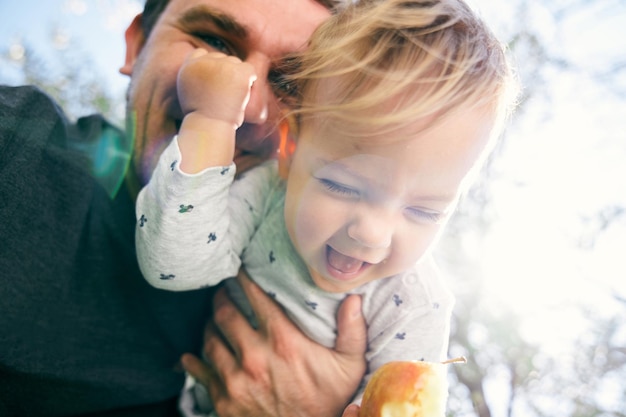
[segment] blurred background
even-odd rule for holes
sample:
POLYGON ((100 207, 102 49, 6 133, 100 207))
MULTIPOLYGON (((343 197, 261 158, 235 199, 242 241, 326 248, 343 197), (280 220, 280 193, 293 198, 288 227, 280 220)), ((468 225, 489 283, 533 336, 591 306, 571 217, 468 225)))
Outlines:
MULTIPOLYGON (((523 95, 518 110, 477 184, 463 201, 435 253, 447 281, 457 297, 449 356, 466 355, 468 364, 452 366, 449 417, 626 417, 626 2, 622 0, 475 0, 471 1, 507 45, 523 86, 523 95)), ((123 127, 126 78, 117 72, 124 59, 124 30, 143 5, 142 0, 25 0, 0 3, 0 84, 38 84, 56 98, 72 118, 98 111, 123 127)))

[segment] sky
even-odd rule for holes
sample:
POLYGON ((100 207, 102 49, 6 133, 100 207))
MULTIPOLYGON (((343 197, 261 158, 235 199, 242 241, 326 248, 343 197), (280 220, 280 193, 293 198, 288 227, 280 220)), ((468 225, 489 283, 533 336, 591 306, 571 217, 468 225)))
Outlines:
MULTIPOLYGON (((626 38, 626 3, 622 0, 592 0, 584 10, 558 22, 539 1, 529 0, 530 8, 525 11, 551 53, 574 63, 574 71, 549 73, 545 94, 537 94, 525 107, 522 123, 514 119, 495 167, 498 174, 493 183, 492 224, 481 249, 482 269, 493 304, 513 309, 526 318, 521 330, 557 354, 565 348, 564 342, 580 334, 580 323, 569 306, 579 302, 588 303, 600 313, 609 316, 624 308, 607 296, 612 291, 626 299, 626 213, 617 216, 606 230, 596 233, 599 213, 611 214, 610 207, 626 207, 626 76, 609 83, 611 61, 625 64, 626 38)), ((124 29, 144 3, 131 0, 21 0, 15 3, 4 0, 0 2, 0 53, 6 54, 14 44, 27 43, 45 53, 50 47, 51 33, 59 46, 79 44, 95 62, 104 82, 117 94, 123 94, 128 79, 117 72, 124 59, 124 29)), ((473 0, 501 37, 507 36, 519 11, 506 2, 473 0)), ((0 82, 11 82, 11 71, 1 72, 6 78, 0 82)), ((553 4, 569 4, 567 0, 555 0, 553 4)))
POLYGON ((118 71, 124 61, 125 52, 124 39, 124 30, 136 14, 140 12, 143 6, 142 0, 48 0, 44 1, 30 0, 11 1, 3 0, 0 3, 0 14, 3 18, 0 27, 0 52, 17 44, 28 44, 45 57, 49 57, 51 48, 62 48, 76 45, 85 51, 85 55, 90 57, 96 65, 104 83, 116 94, 121 94, 126 90, 128 77, 121 75, 118 71))
MULTIPOLYGON (((531 260, 547 267, 546 274, 566 275, 571 281, 541 279, 541 284, 554 283, 552 290, 567 293, 567 286, 576 287, 576 280, 580 278, 582 284, 595 284, 614 287, 622 296, 626 297, 626 249, 626 215, 618 217, 612 227, 599 235, 594 250, 579 250, 583 240, 590 238, 594 215, 612 206, 626 206, 626 125, 626 74, 622 71, 620 91, 608 82, 609 62, 624 64, 626 29, 626 6, 625 2, 591 1, 593 6, 580 13, 575 13, 558 25, 538 9, 536 22, 542 29, 553 54, 570 60, 575 71, 555 74, 549 81, 550 101, 535 100, 525 106, 524 124, 515 125, 501 161, 503 176, 496 185, 506 188, 494 194, 501 211, 515 218, 515 222, 500 221, 500 236, 493 236, 494 250, 498 252, 497 243, 506 240, 506 235, 517 236, 516 242, 508 241, 516 247, 503 259, 510 264, 518 263, 521 268, 515 268, 521 277, 532 273, 531 260), (513 182, 520 186, 506 187, 513 182), (531 255, 520 257, 519 252, 531 255)), ((580 285, 588 291, 587 285, 580 285)))

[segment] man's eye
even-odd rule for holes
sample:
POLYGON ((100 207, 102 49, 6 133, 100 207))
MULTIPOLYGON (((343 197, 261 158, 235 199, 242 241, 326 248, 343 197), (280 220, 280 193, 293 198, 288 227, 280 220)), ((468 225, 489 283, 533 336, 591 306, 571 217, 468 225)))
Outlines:
POLYGON ((194 36, 199 39, 213 49, 228 55, 234 55, 234 52, 230 46, 221 38, 217 36, 209 34, 203 33, 195 33, 194 36))
POLYGON ((331 180, 325 179, 317 179, 322 185, 325 188, 329 191, 340 195, 346 197, 359 197, 359 191, 355 189, 336 182, 331 180))
POLYGON ((283 60, 274 68, 269 71, 268 78, 269 83, 275 95, 287 102, 286 104, 296 105, 299 93, 298 84, 287 75, 297 71, 299 64, 297 60, 292 58, 288 58, 283 60))
POLYGON ((442 218, 442 213, 430 211, 424 209, 413 207, 407 207, 406 210, 407 214, 411 219, 422 222, 435 223, 439 223, 442 218))
POLYGON ((286 104, 294 107, 297 103, 298 89, 296 83, 287 79, 284 74, 277 71, 270 71, 268 75, 268 80, 274 94, 286 104))

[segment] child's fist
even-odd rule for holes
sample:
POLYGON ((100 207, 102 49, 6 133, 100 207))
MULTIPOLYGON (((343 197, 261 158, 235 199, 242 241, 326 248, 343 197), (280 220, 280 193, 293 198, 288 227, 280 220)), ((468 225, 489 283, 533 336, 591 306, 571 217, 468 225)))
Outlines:
POLYGON ((210 53, 203 49, 196 49, 188 57, 179 70, 177 82, 177 91, 182 110, 185 115, 195 112, 207 118, 222 121, 232 125, 234 130, 243 123, 245 108, 249 100, 251 87, 256 79, 254 68, 250 64, 243 62, 237 57, 215 52, 210 53))

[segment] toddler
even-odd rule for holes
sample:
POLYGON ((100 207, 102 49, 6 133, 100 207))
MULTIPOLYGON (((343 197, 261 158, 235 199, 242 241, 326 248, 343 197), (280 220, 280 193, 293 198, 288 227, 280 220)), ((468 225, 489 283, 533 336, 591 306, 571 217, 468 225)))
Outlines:
MULTIPOLYGON (((286 62, 289 71, 280 84, 288 110, 281 128, 282 141, 278 157, 242 174, 236 181, 233 160, 235 137, 255 76, 250 66, 234 56, 195 51, 179 73, 179 94, 185 117, 177 137, 164 152, 149 184, 141 191, 137 204, 137 252, 145 279, 158 288, 180 291, 215 285, 245 269, 252 279, 283 306, 292 319, 313 339, 326 346, 335 346, 335 311, 346 294, 360 294, 368 329, 367 374, 353 400, 358 404, 368 377, 382 364, 392 360, 442 361, 446 357, 453 297, 440 279, 428 253, 491 147, 512 102, 512 76, 501 45, 485 25, 462 0, 365 0, 352 3, 322 25, 315 33, 306 50, 286 62), (185 80, 207 76, 216 87, 210 91, 197 91, 185 80)), ((254 318, 236 281, 226 280, 229 292, 252 322, 254 318)), ((187 413, 210 411, 210 404, 197 395, 194 408, 187 405, 187 413)))

